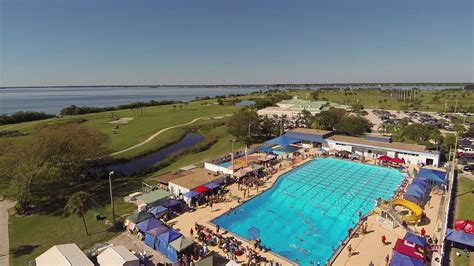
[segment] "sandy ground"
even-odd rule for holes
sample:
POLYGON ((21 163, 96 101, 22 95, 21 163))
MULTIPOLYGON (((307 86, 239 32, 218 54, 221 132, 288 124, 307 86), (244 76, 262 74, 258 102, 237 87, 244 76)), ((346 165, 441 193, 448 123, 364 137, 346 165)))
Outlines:
POLYGON ((9 264, 9 244, 8 223, 8 209, 12 208, 15 204, 15 202, 5 201, 0 201, 0 265, 4 266, 8 266, 9 264))
POLYGON ((108 123, 113 124, 126 124, 134 119, 133 117, 124 117, 113 121, 109 121, 108 123))

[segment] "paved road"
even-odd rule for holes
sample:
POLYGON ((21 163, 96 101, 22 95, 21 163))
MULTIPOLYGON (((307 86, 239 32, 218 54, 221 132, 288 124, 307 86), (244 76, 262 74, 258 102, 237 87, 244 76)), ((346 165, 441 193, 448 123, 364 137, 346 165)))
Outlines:
MULTIPOLYGON (((110 154, 110 156, 112 156, 134 149, 143 145, 144 145, 152 140, 159 135, 168 130, 180 127, 189 125, 199 120, 204 119, 210 119, 211 117, 209 116, 205 117, 200 117, 193 120, 187 123, 182 124, 174 126, 169 127, 161 130, 155 133, 148 138, 142 142, 133 146, 110 154)), ((219 119, 229 115, 230 114, 224 114, 223 116, 215 117, 212 118, 216 119, 219 119)))
POLYGON ((5 201, 0 201, 0 265, 4 266, 8 266, 9 264, 9 245, 8 224, 8 209, 12 208, 15 204, 15 202, 5 201))

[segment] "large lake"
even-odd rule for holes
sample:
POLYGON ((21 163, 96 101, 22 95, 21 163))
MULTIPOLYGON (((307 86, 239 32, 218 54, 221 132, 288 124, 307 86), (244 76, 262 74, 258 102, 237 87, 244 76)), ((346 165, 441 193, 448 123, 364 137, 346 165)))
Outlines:
MULTIPOLYGON (((61 109, 70 105, 102 107, 107 106, 114 106, 138 101, 163 100, 174 100, 189 101, 197 97, 233 94, 242 94, 266 88, 262 87, 211 87, 205 88, 175 87, 57 87, 51 88, 39 87, 37 88, 0 88, 0 114, 10 114, 19 111, 40 111, 53 114, 58 114, 61 109)), ((443 89, 450 86, 418 86, 418 88, 435 89, 443 89)), ((399 87, 396 88, 410 89, 414 86, 399 87)), ((390 86, 389 88, 395 88, 395 86, 390 86)))

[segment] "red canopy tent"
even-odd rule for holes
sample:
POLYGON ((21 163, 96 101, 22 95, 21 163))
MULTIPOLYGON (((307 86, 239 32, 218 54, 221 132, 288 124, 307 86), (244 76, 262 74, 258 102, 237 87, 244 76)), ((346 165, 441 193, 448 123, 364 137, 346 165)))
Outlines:
POLYGON ((209 188, 205 186, 201 185, 201 186, 195 188, 194 191, 198 193, 203 193, 209 191, 209 188))
POLYGON ((392 158, 391 161, 393 163, 399 164, 403 164, 405 163, 404 159, 396 158, 392 158))
POLYGON ((456 220, 454 225, 454 229, 459 231, 463 231, 466 233, 474 234, 474 221, 468 220, 456 220))
POLYGON ((413 258, 426 260, 426 250, 421 246, 409 241, 401 239, 397 239, 397 240, 395 244, 394 250, 405 255, 413 258))
POLYGON ((378 160, 383 161, 392 161, 392 158, 388 156, 384 155, 383 155, 379 157, 378 156, 378 160))

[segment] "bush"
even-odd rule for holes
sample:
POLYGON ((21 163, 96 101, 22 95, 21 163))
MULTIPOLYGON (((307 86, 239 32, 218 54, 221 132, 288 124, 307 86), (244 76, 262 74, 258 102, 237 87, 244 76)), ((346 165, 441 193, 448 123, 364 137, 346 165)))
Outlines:
POLYGON ((20 112, 16 112, 9 116, 10 115, 0 115, 0 125, 12 124, 31 121, 47 119, 55 117, 55 115, 49 114, 42 112, 22 111, 18 111, 20 112))

